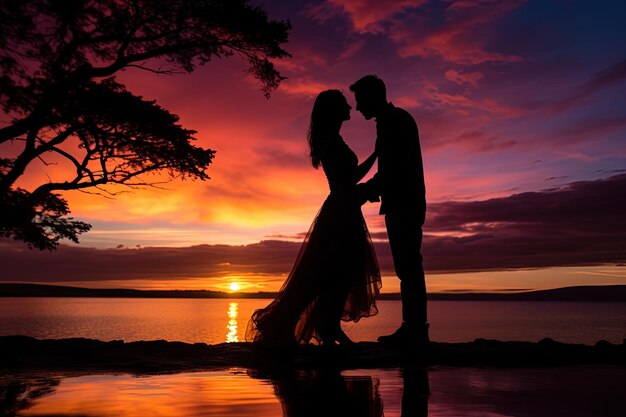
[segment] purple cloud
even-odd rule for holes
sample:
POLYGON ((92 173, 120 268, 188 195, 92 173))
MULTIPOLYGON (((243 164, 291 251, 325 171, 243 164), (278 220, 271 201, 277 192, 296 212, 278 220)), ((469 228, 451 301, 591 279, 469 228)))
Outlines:
POLYGON ((572 94, 548 106, 548 110, 552 113, 559 113, 573 109, 589 101, 595 94, 612 86, 622 84, 626 82, 626 60, 623 60, 595 74, 586 81, 578 86, 572 94))
POLYGON ((603 180, 574 182, 564 187, 537 192, 529 192, 484 201, 464 202, 448 202, 430 205, 427 223, 424 250, 426 268, 431 271, 474 271, 565 266, 583 266, 620 263, 626 261, 626 217, 623 212, 626 205, 626 175, 617 175, 603 180))
MULTIPOLYGON (((423 248, 427 273, 509 270, 513 269, 626 263, 626 217, 623 213, 626 206, 626 173, 601 180, 574 182, 563 187, 537 192, 529 192, 483 201, 438 203, 430 205, 423 248)), ((241 246, 219 245, 202 245, 182 248, 150 247, 135 249, 103 249, 63 246, 56 252, 41 252, 29 250, 17 243, 3 239, 0 243, 0 262, 3 266, 0 281, 43 282, 97 281, 146 279, 165 280, 196 278, 211 279, 231 275, 270 276, 277 277, 290 271, 300 246, 299 242, 268 240, 241 246)), ((393 264, 384 232, 373 235, 381 269, 387 274, 393 274, 393 264)))

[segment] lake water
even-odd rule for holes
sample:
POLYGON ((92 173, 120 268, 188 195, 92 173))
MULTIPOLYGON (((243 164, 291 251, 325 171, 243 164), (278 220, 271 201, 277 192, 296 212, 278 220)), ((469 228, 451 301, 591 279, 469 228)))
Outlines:
MULTIPOLYGON (((253 311, 268 304, 270 300, 264 299, 170 299, 88 298, 0 298, 0 335, 25 335, 40 338, 58 338, 81 337, 105 340, 122 340, 129 341, 162 339, 170 341, 217 343, 242 341, 248 320, 253 311)), ((560 302, 435 301, 429 304, 429 319, 431 323, 431 339, 440 342, 462 342, 482 338, 505 340, 538 341, 546 337, 562 342, 592 344, 601 339, 620 344, 626 337, 626 303, 560 302)), ((374 341, 378 336, 392 332, 401 321, 400 301, 379 301, 379 314, 356 323, 344 323, 344 330, 354 341, 374 341)))
POLYGON ((295 417, 342 416, 349 417, 511 417, 542 417, 546 416, 589 417, 623 417, 626 373, 624 368, 579 367, 544 369, 501 369, 445 368, 426 370, 391 369, 385 370, 313 371, 285 373, 278 375, 257 375, 243 369, 231 369, 223 371, 142 376, 101 374, 76 376, 60 375, 0 375, 0 415, 35 416, 112 416, 138 417, 151 416, 274 417, 278 416, 295 417))
MULTIPOLYGON (((218 416, 241 417, 300 416, 437 417, 465 416, 470 417, 623 416, 626 395, 626 367, 579 366, 572 367, 508 369, 469 368, 392 369, 291 371, 269 374, 238 368, 219 371, 159 375, 26 373, 0 374, 0 416, 218 416)), ((19 334, 43 338, 87 337, 103 340, 146 340, 163 339, 173 341, 217 343, 242 340, 248 318, 254 310, 267 304, 270 300, 62 298, 0 298, 0 335, 19 334)), ((429 305, 433 340, 452 342, 473 340, 477 337, 535 341, 547 337, 566 342, 591 344, 602 338, 619 344, 626 335, 626 303, 520 302, 433 301, 429 305)), ((379 315, 343 327, 353 339, 359 341, 372 340, 395 329, 400 319, 400 302, 381 300, 379 315)))

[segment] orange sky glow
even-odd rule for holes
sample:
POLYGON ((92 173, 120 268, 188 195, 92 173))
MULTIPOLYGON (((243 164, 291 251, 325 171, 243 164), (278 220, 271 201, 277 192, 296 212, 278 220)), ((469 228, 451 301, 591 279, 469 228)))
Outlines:
MULTIPOLYGON (((117 196, 98 196, 74 191, 64 193, 74 217, 94 225, 77 246, 66 242, 54 253, 40 253, 10 241, 0 242, 0 260, 10 267, 0 274, 0 281, 42 283, 107 288, 231 290, 232 283, 239 284, 239 291, 276 291, 286 277, 303 237, 329 191, 323 172, 312 168, 307 156, 306 131, 313 99, 322 89, 339 88, 355 108, 348 86, 363 75, 375 73, 386 81, 390 100, 413 114, 420 128, 429 208, 424 249, 428 291, 511 291, 578 285, 626 284, 626 225, 618 208, 623 203, 626 166, 626 93, 625 28, 610 10, 587 10, 585 5, 552 2, 544 7, 521 0, 501 3, 452 1, 433 7, 432 2, 404 0, 385 8, 376 0, 331 0, 311 2, 263 2, 271 19, 290 19, 294 28, 286 48, 294 57, 276 62, 278 68, 287 78, 267 100, 238 57, 216 60, 188 75, 162 76, 131 68, 116 77, 132 91, 178 115, 183 126, 196 130, 197 145, 217 150, 208 182, 172 181, 157 189, 108 188, 117 196), (601 195, 610 199, 586 205, 601 195), (527 34, 531 26, 543 36, 527 34), (584 40, 579 34, 581 28, 589 30, 584 40)), ((399 291, 377 203, 363 207, 384 275, 383 292, 399 291)), ((343 137, 362 160, 374 149, 375 125, 354 111, 342 130, 343 137)), ((74 169, 63 161, 50 159, 30 167, 18 185, 28 189, 50 179, 63 178, 74 169)), ((0 146, 2 156, 15 153, 17 144, 0 146)))

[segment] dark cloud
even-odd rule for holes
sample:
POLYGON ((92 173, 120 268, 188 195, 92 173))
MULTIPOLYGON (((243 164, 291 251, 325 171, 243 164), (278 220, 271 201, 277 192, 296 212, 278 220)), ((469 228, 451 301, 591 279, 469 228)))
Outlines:
POLYGON ((20 244, 5 240, 0 242, 0 264, 3 265, 0 280, 11 281, 31 281, 42 282, 75 281, 126 280, 142 279, 165 280, 188 278, 202 278, 221 277, 233 274, 245 274, 250 272, 260 275, 278 275, 289 271, 297 254, 299 244, 280 241, 262 241, 256 244, 239 246, 221 245, 201 245, 181 248, 153 247, 134 249, 97 249, 63 245, 55 252, 41 252, 27 249, 20 244))
POLYGON ((425 238, 424 248, 425 264, 429 271, 464 271, 594 265, 609 263, 614 264, 626 261, 626 218, 624 209, 626 205, 626 175, 618 175, 606 179, 575 182, 561 188, 535 192, 520 193, 508 197, 472 202, 449 202, 430 205, 426 233, 432 233, 425 238))
MULTIPOLYGON (((509 270, 513 269, 626 263, 626 173, 601 180, 575 182, 559 188, 537 192, 529 192, 483 201, 430 204, 423 249, 427 273, 509 270)), ((191 278, 216 278, 232 275, 278 276, 290 272, 301 243, 267 239, 255 244, 239 246, 221 245, 203 245, 181 248, 160 247, 99 249, 63 245, 55 252, 33 251, 16 242, 1 240, 0 245, 0 281, 62 282, 149 279, 164 280, 191 278)), ((377 233, 372 235, 381 268, 387 274, 393 273, 393 265, 385 233, 377 233)))
POLYGON ((277 234, 267 235, 265 238, 272 240, 276 239, 281 240, 295 240, 300 241, 304 240, 305 237, 307 233, 305 232, 299 232, 301 233, 289 234, 277 234))
POLYGON ((598 173, 605 173, 612 174, 625 173, 626 171, 626 169, 618 169, 610 170, 600 169, 595 171, 598 173))

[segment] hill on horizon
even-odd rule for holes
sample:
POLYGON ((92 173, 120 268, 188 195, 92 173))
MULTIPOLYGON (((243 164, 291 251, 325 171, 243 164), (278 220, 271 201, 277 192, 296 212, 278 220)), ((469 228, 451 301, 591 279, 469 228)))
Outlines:
MULTIPOLYGON (((253 293, 239 292, 232 293, 208 290, 147 290, 125 289, 97 289, 52 285, 12 283, 0 283, 0 297, 92 297, 115 298, 256 298, 275 298, 276 292, 257 292, 253 293)), ((605 286, 574 286, 551 289, 508 293, 474 292, 458 293, 428 293, 428 300, 471 301, 475 300, 494 301, 589 301, 626 302, 626 285, 607 285, 605 286)), ((400 293, 384 293, 380 295, 380 300, 395 300, 400 299, 400 293)))

